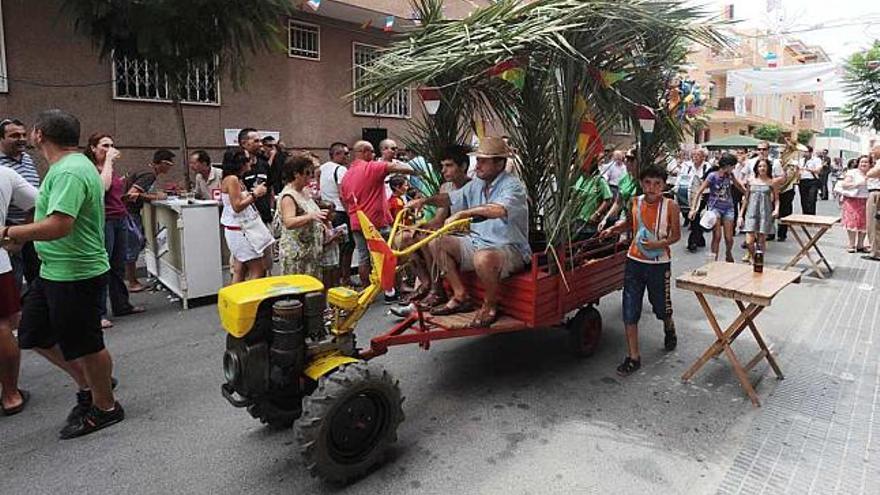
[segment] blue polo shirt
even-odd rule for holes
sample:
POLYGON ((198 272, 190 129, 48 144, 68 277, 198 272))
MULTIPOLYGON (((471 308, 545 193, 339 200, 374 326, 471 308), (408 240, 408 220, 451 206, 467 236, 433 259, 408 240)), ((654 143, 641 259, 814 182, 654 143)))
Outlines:
POLYGON ((489 184, 480 178, 475 178, 459 189, 449 193, 452 213, 487 204, 496 204, 505 208, 507 212, 506 217, 488 220, 472 224, 469 238, 477 249, 497 248, 512 246, 528 261, 532 253, 528 241, 528 201, 525 187, 520 180, 503 171, 489 184))

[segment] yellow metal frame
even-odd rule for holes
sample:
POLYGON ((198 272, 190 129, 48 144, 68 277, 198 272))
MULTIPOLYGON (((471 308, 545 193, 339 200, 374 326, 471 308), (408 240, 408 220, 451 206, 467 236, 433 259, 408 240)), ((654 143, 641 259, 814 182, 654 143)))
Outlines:
POLYGON ((321 377, 327 374, 345 364, 353 363, 359 361, 358 359, 337 353, 332 353, 319 356, 310 362, 303 373, 311 379, 316 381, 321 377))

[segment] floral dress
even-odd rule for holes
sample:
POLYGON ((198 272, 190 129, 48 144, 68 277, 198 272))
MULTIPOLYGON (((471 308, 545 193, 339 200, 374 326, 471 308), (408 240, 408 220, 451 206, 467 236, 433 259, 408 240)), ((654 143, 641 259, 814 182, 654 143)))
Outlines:
MULTIPOLYGON (((309 275, 321 280, 321 268, 320 263, 323 250, 323 225, 314 221, 300 227, 292 229, 282 228, 279 244, 281 271, 283 275, 301 274, 309 275)), ((288 185, 280 193, 276 215, 281 215, 281 202, 285 196, 290 196, 295 202, 297 215, 306 214, 319 211, 319 207, 308 193, 296 190, 288 185)))

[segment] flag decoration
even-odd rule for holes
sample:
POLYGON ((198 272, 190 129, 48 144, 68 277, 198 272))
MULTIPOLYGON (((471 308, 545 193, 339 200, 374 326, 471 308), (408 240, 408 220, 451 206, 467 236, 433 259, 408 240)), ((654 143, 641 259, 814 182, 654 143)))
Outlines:
POLYGON ((499 63, 492 67, 486 72, 493 77, 497 77, 510 83, 519 90, 523 89, 525 82, 525 71, 520 61, 515 59, 513 59, 499 63))
POLYGON ((396 281, 396 273, 397 259, 388 245, 362 210, 358 209, 357 216, 361 226, 362 232, 367 242, 367 246, 370 252, 372 261, 380 275, 379 283, 384 290, 390 290, 394 288, 396 281))
POLYGON ((320 8, 321 2, 321 0, 309 0, 305 3, 314 11, 316 11, 320 8))
POLYGON ((385 22, 383 30, 385 32, 389 32, 393 31, 394 21, 395 23, 395 17, 390 15, 385 18, 385 22))
POLYGON ((596 69, 591 67, 589 70, 590 74, 600 85, 606 89, 611 88, 614 84, 627 77, 629 74, 624 71, 612 71, 596 69))
POLYGON ((579 94, 576 98, 574 107, 575 115, 580 117, 579 132, 577 139, 577 145, 578 157, 581 162, 581 168, 588 174, 592 166, 601 155, 603 151, 603 145, 597 125, 593 120, 588 111, 587 103, 583 96, 579 94))

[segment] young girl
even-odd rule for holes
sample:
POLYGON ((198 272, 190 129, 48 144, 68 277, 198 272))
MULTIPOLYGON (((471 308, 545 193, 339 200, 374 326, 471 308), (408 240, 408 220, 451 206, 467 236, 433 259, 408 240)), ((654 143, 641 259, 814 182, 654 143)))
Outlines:
POLYGON ((690 219, 695 221, 699 205, 698 201, 705 189, 709 187, 709 197, 707 203, 707 209, 715 213, 717 220, 714 226, 711 248, 715 260, 719 259, 719 251, 722 229, 726 247, 725 262, 735 262, 732 254, 733 240, 733 233, 736 214, 733 203, 731 190, 733 185, 744 193, 745 189, 732 173, 732 169, 737 163, 737 158, 731 154, 725 153, 718 161, 718 169, 710 173, 693 196, 697 201, 692 201, 690 219))
POLYGON ((747 240, 748 250, 742 261, 747 262, 754 257, 756 239, 758 248, 764 253, 766 246, 766 235, 774 233, 774 221, 778 216, 779 202, 778 191, 773 187, 772 166, 766 158, 759 158, 754 165, 754 174, 746 180, 747 185, 743 200, 740 214, 741 220, 741 230, 747 234, 747 240))

